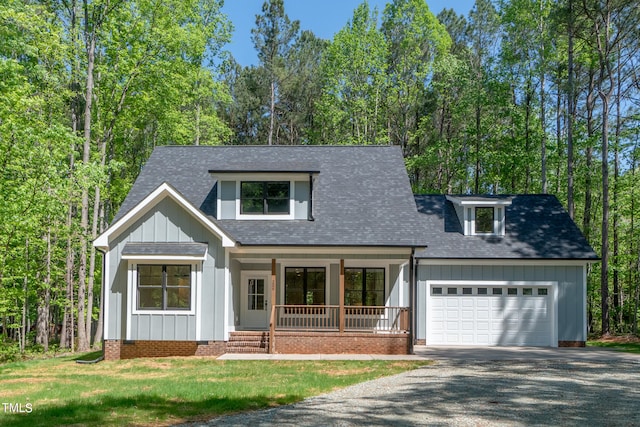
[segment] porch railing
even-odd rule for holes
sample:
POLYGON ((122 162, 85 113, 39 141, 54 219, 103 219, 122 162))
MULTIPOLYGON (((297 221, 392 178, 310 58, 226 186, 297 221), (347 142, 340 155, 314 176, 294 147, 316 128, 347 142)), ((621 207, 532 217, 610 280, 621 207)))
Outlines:
MULTIPOLYGON (((340 331, 341 307, 337 305, 275 305, 272 321, 275 330, 335 331, 340 331)), ((383 306, 344 306, 344 330, 351 332, 407 332, 409 328, 409 312, 407 307, 383 306)))

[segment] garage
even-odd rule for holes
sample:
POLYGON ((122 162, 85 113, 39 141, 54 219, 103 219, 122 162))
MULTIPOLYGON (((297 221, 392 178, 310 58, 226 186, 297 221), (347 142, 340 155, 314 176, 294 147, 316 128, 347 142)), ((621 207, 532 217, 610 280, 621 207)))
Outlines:
POLYGON ((554 282, 529 282, 527 283, 430 283, 427 297, 427 345, 530 346, 557 346, 557 328, 555 322, 554 282))

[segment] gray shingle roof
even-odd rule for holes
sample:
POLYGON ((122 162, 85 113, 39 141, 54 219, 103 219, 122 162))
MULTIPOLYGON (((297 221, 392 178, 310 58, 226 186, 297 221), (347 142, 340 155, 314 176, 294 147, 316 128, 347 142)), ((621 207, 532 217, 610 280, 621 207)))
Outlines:
POLYGON ((157 243, 139 243, 127 242, 122 251, 122 257, 131 256, 151 255, 156 256, 169 256, 173 255, 180 256, 184 256, 203 257, 206 253, 208 246, 206 243, 190 243, 186 242, 182 243, 167 243, 163 242, 157 243))
POLYGON ((393 246, 404 247, 425 245, 425 233, 415 203, 400 148, 390 146, 161 146, 154 150, 115 217, 114 222, 133 208, 163 182, 169 183, 197 208, 207 215, 242 245, 280 245, 393 246), (256 170, 291 171, 310 170, 319 172, 314 179, 313 214, 315 221, 301 220, 261 220, 255 221, 215 220, 216 181, 210 170, 221 171, 256 170))
POLYGON ((590 246, 581 232, 569 216, 555 196, 547 195, 522 195, 512 196, 512 204, 506 207, 505 218, 505 237, 464 236, 453 205, 442 195, 417 195, 415 198, 418 209, 423 215, 423 221, 429 233, 427 237, 428 247, 415 255, 420 258, 459 259, 463 258, 480 259, 541 259, 598 260, 598 256, 590 246))

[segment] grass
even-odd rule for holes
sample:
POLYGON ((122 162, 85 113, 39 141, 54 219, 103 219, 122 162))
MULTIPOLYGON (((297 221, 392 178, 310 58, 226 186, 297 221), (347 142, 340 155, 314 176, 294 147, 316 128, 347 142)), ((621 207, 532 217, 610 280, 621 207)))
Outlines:
MULTIPOLYGON (((429 362, 411 361, 222 361, 209 358, 174 358, 140 359, 83 364, 74 363, 78 356, 13 363, 0 366, 0 401, 24 405, 31 403, 32 413, 8 414, 0 408, 0 425, 24 426, 77 425, 122 425, 155 426, 210 419, 228 413, 260 409, 297 402, 305 398, 364 381, 424 366, 429 362)), ((86 360, 96 359, 92 354, 87 354, 86 360)))
POLYGON ((587 346, 600 347, 613 349, 615 350, 633 353, 640 354, 640 339, 633 336, 609 336, 607 337, 602 337, 587 341, 587 346))

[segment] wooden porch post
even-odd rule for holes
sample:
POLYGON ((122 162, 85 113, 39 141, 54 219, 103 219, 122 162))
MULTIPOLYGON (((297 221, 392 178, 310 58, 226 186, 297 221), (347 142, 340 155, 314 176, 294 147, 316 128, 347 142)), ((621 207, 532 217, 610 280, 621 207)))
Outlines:
POLYGON ((270 325, 269 336, 268 350, 269 354, 273 353, 274 349, 275 330, 276 316, 276 260, 272 258, 271 269, 271 292, 270 296, 271 302, 270 325))
POLYGON ((344 295, 344 287, 345 283, 344 278, 344 259, 340 259, 340 267, 339 290, 339 330, 340 334, 344 333, 345 323, 345 318, 344 295))

